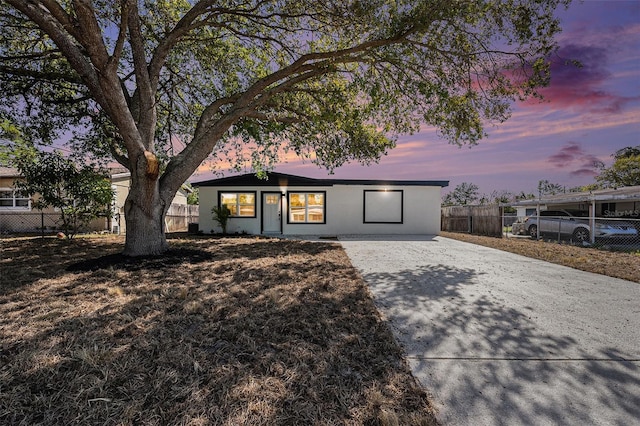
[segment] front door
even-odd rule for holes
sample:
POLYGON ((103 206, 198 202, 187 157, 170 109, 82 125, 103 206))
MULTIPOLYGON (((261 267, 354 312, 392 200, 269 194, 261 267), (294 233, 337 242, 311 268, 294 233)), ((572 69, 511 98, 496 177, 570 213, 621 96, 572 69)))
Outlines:
POLYGON ((263 233, 282 233, 281 222, 281 194, 278 192, 262 192, 262 223, 263 233))

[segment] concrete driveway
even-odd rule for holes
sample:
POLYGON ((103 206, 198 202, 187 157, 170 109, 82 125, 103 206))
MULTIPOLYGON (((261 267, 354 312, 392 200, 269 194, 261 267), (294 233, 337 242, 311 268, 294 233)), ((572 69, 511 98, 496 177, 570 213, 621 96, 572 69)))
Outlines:
POLYGON ((341 237, 340 241, 355 267, 359 269, 371 289, 380 310, 390 322, 396 337, 405 349, 414 375, 431 393, 439 411, 438 416, 444 425, 640 425, 640 284, 580 271, 484 247, 440 237, 341 237))

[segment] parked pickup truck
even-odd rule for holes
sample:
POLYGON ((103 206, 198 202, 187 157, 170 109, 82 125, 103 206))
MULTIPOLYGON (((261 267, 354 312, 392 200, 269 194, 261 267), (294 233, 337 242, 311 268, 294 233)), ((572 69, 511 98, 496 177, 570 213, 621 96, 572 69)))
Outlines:
MULTIPOLYGON (((538 234, 538 227, 540 235, 557 235, 572 238, 576 243, 589 242, 591 237, 591 232, 590 223, 587 212, 575 210, 546 210, 540 212, 540 221, 539 225, 537 216, 530 216, 525 218, 524 221, 514 223, 512 227, 512 234, 529 235, 533 238, 537 238, 538 234)), ((632 223, 623 221, 608 221, 605 219, 597 218, 595 225, 595 238, 632 238, 637 237, 638 231, 632 223)))

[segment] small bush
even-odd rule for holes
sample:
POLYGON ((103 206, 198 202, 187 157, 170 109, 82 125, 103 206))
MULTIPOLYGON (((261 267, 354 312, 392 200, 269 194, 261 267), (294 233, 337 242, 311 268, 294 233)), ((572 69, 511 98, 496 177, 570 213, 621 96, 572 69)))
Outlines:
POLYGON ((220 206, 215 206, 212 208, 213 218, 220 226, 223 234, 227 234, 227 228, 228 220, 231 215, 231 210, 225 205, 220 206))

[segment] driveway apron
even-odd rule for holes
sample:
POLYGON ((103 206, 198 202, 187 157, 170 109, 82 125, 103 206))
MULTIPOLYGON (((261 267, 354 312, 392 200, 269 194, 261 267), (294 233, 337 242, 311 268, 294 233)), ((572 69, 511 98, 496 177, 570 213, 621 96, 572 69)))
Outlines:
POLYGON ((403 346, 414 375, 431 394, 438 410, 438 418, 445 425, 640 425, 640 284, 581 271, 489 248, 440 237, 358 237, 339 238, 348 255, 370 287, 378 307, 389 322, 399 343, 403 346))

